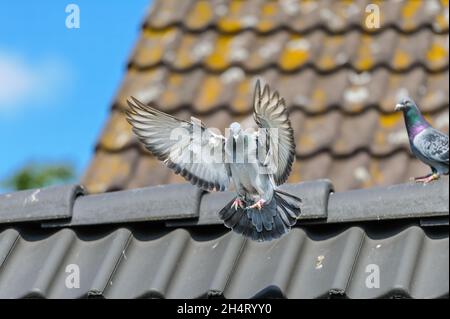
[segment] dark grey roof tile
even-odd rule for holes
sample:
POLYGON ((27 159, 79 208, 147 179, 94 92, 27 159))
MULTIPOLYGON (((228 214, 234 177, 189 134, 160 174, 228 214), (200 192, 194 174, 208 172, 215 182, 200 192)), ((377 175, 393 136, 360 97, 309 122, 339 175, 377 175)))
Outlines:
MULTIPOLYGON (((91 285, 89 289, 88 295, 93 296, 102 295, 107 287, 114 284, 113 280, 112 278, 117 265, 120 261, 126 259, 126 250, 131 238, 131 232, 127 229, 117 229, 111 236, 108 247, 102 251, 102 256, 101 263, 97 264, 97 269, 93 268, 92 265, 88 265, 82 268, 91 271, 96 270, 92 275, 95 276, 90 283, 91 285)), ((101 249, 92 250, 92 252, 98 253, 101 249)))
POLYGON ((188 298, 203 297, 222 293, 228 280, 232 276, 233 262, 226 262, 237 259, 245 239, 240 236, 230 233, 220 237, 209 238, 205 240, 194 235, 183 229, 178 229, 168 234, 162 234, 155 238, 154 234, 133 237, 126 251, 126 256, 118 266, 115 275, 111 280, 112 284, 108 286, 105 294, 106 298, 153 297, 180 298, 188 298), (135 273, 148 273, 146 277, 136 277, 135 273))
POLYGON ((333 194, 330 198, 328 206, 328 222, 355 221, 388 219, 418 217, 427 217, 449 215, 449 184, 446 178, 438 182, 432 183, 427 185, 410 183, 412 184, 395 185, 382 188, 373 188, 369 190, 357 190, 346 192, 333 194))
POLYGON ((127 298, 150 297, 163 297, 174 273, 178 268, 178 263, 189 241, 189 233, 185 230, 180 229, 167 234, 160 234, 156 236, 150 232, 146 235, 135 237, 132 239, 126 251, 126 256, 118 266, 113 278, 110 283, 106 288, 105 295, 109 298, 127 298), (136 274, 145 274, 145 276, 136 276, 136 274))
POLYGON ((43 226, 64 226, 68 225, 73 226, 99 224, 107 224, 129 222, 166 220, 180 218, 190 218, 198 216, 198 209, 202 190, 190 184, 184 184, 180 185, 164 185, 131 190, 92 195, 79 198, 74 205, 73 215, 70 221, 62 222, 49 222, 43 226))
POLYGON ((65 254, 69 251, 75 238, 73 231, 64 229, 51 236, 24 238, 22 235, 14 246, 13 253, 10 254, 1 267, 0 284, 0 298, 44 297, 48 295, 53 277, 57 271, 61 269, 65 254))
POLYGON ((363 231, 357 227, 353 227, 338 235, 333 237, 319 240, 308 239, 307 243, 302 248, 300 252, 303 267, 293 266, 293 272, 291 275, 291 281, 290 288, 287 292, 287 298, 312 298, 327 297, 331 294, 336 295, 345 295, 346 289, 352 277, 352 269, 360 251, 361 245, 365 235, 363 231))
POLYGON ((220 295, 223 291, 229 279, 233 276, 234 268, 234 263, 224 263, 225 260, 232 261, 238 259, 246 239, 234 233, 229 233, 216 239, 206 241, 191 235, 192 240, 188 240, 187 244, 183 253, 177 264, 178 268, 174 275, 171 276, 171 280, 165 295, 168 298, 191 298, 204 297, 210 295, 220 295))
POLYGON ((72 208, 77 197, 85 192, 80 185, 64 185, 38 189, 29 190, 0 195, 0 223, 7 223, 53 219, 70 218, 72 213, 72 208))
POLYGON ((439 230, 435 227, 425 230, 410 223, 400 228, 391 224, 377 225, 373 223, 359 226, 336 225, 332 227, 303 226, 295 228, 287 235, 276 241, 263 243, 250 241, 236 234, 216 228, 191 230, 181 229, 172 230, 150 227, 111 228, 104 230, 98 228, 64 229, 52 234, 46 229, 24 228, 0 232, 0 247, 9 254, 0 268, 0 297, 8 298, 25 297, 70 298, 97 296, 111 298, 157 297, 162 298, 191 298, 213 296, 223 296, 229 298, 265 297, 270 296, 296 298, 328 297, 334 295, 356 298, 395 296, 422 298, 442 297, 448 294, 448 227, 439 230), (67 266, 72 264, 78 265, 80 270, 80 289, 68 289, 65 285, 68 275, 67 266), (377 265, 380 270, 380 288, 367 288, 368 265, 377 265))
POLYGON ((330 193, 334 191, 334 186, 330 180, 325 179, 323 180, 319 180, 294 184, 285 184, 279 187, 280 189, 298 197, 302 199, 302 213, 299 219, 304 219, 327 218, 328 204, 330 193))
POLYGON ((246 241, 239 258, 235 261, 236 265, 232 276, 224 292, 225 298, 247 298, 259 294, 268 287, 278 287, 281 291, 285 291, 291 283, 293 269, 298 268, 297 260, 303 259, 303 253, 307 238, 306 234, 302 231, 298 230, 292 230, 289 235, 282 237, 279 241, 259 243, 261 242, 246 241))
POLYGON ((357 260, 351 282, 347 291, 347 296, 351 298, 407 297, 422 298, 438 298, 449 292, 448 280, 443 277, 439 280, 439 275, 447 271, 448 263, 448 257, 446 253, 442 254, 448 246, 448 238, 434 239, 428 238, 420 227, 409 227, 402 232, 389 238, 374 238, 366 237, 357 260), (379 287, 376 281, 371 282, 376 286, 366 285, 370 273, 379 274, 379 287), (428 283, 423 282, 427 277, 428 283), (416 277, 421 278, 418 282, 416 277), (430 267, 425 271, 426 266, 430 267), (426 259, 430 259, 429 263, 426 259))
POLYGON ((1 268, 6 260, 17 241, 19 237, 19 233, 17 230, 13 229, 7 229, 2 232, 0 232, 0 268, 1 268))
POLYGON ((433 241, 427 238, 423 242, 420 252, 420 257, 413 272, 413 276, 410 280, 410 296, 420 298, 425 297, 429 298, 438 297, 443 297, 448 296, 449 288, 449 280, 443 274, 449 270, 449 259, 448 255, 449 249, 449 243, 448 238, 441 238, 433 241))

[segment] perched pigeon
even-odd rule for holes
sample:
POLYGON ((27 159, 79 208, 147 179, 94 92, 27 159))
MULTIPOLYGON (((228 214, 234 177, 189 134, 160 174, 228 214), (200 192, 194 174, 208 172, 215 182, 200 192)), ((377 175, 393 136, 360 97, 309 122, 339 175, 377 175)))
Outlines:
POLYGON ((424 118, 419 109, 413 100, 409 98, 404 98, 396 105, 395 110, 397 111, 402 110, 403 112, 407 131, 409 138, 411 149, 414 155, 424 163, 431 167, 432 173, 426 176, 414 178, 415 181, 427 183, 439 179, 441 175, 449 175, 449 137, 433 128, 431 126, 424 118))
POLYGON ((132 97, 128 102, 130 108, 126 115, 134 132, 149 151, 173 170, 195 185, 209 191, 214 190, 223 191, 228 188, 232 179, 237 196, 218 213, 226 226, 243 235, 257 241, 267 241, 279 237, 288 232, 295 223, 301 212, 300 207, 301 199, 278 189, 277 186, 285 182, 290 173, 295 154, 294 138, 284 101, 277 92, 271 93, 267 84, 262 91, 258 80, 254 96, 254 118, 259 127, 257 131, 250 132, 241 128, 240 124, 235 122, 230 125, 229 136, 225 137, 204 126, 199 120, 192 117, 191 122, 183 121, 144 104, 132 97), (181 130, 188 133, 180 136, 181 130), (210 154, 216 156, 211 160, 210 154))

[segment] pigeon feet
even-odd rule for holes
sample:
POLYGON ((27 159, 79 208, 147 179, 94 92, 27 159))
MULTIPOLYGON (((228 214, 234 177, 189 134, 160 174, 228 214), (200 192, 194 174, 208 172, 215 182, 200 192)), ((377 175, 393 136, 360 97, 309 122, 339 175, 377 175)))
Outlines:
POLYGON ((259 210, 261 210, 263 205, 265 204, 265 200, 261 199, 259 200, 254 204, 248 207, 250 209, 255 209, 255 208, 259 210))
POLYGON ((439 179, 440 178, 439 174, 431 174, 423 177, 413 178, 416 183, 422 183, 427 184, 431 183, 431 182, 439 179))
POLYGON ((244 206, 243 202, 240 198, 236 198, 231 207, 235 209, 236 211, 240 206, 240 208, 244 208, 244 206))
POLYGON ((410 181, 420 183, 418 182, 423 182, 433 174, 429 174, 424 176, 418 177, 412 177, 411 176, 410 181))

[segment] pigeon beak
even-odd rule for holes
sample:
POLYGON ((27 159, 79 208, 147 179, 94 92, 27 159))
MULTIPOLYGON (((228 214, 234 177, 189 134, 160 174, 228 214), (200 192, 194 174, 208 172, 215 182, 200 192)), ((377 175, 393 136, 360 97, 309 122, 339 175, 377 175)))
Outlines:
POLYGON ((395 111, 398 111, 403 110, 405 106, 403 105, 405 104, 398 103, 395 107, 395 111))

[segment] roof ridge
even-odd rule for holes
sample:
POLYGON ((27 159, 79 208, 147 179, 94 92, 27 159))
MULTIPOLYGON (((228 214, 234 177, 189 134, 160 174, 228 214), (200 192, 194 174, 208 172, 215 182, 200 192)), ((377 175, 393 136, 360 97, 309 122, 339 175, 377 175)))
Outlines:
MULTIPOLYGON (((79 193, 83 188, 78 185, 68 185, 45 188, 41 190, 37 201, 29 201, 30 196, 37 196, 35 189, 0 196, 0 223, 41 222, 43 227, 57 227, 155 221, 164 222, 167 227, 185 225, 223 224, 217 215, 220 206, 236 195, 232 192, 207 193, 190 184, 172 184, 145 188, 90 195, 79 193), (65 214, 61 214, 59 207, 65 207, 65 214), (72 199, 67 207, 68 199, 72 199), (40 214, 43 210, 47 214, 40 214), (13 212, 14 219, 10 218, 13 212), (56 213, 51 211, 56 209, 56 213)), ((303 212, 299 220, 307 222, 333 223, 412 218, 426 218, 449 215, 449 180, 445 179, 428 185, 406 184, 355 190, 335 193, 332 182, 328 180, 320 180, 291 184, 284 184, 281 188, 304 199, 303 212)))

